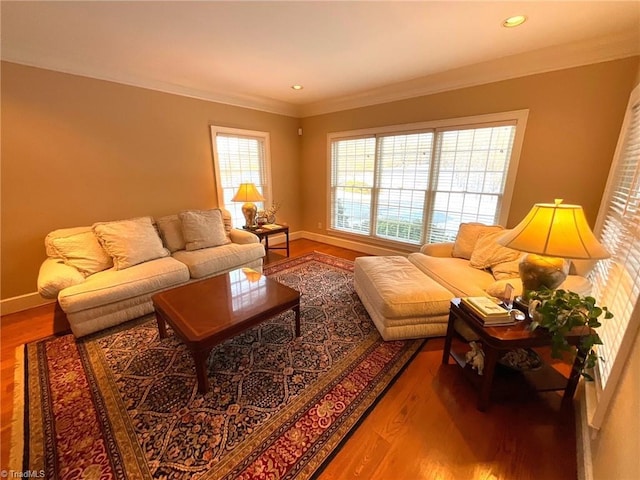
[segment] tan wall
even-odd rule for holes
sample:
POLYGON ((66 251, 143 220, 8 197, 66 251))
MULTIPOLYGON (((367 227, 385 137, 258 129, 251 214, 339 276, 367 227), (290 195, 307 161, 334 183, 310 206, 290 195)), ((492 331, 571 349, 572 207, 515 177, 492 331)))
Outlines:
POLYGON ((435 120, 522 109, 530 110, 508 223, 511 227, 521 220, 535 202, 552 202, 554 198, 564 198, 565 202, 582 204, 588 218, 594 225, 627 101, 639 63, 639 57, 530 76, 406 100, 312 117, 303 119, 304 136, 302 146, 302 174, 305 230, 323 233, 317 226, 318 222, 326 223, 327 183, 327 133, 388 125, 435 120))
POLYGON ((283 204, 278 217, 289 222, 294 230, 299 228, 299 191, 293 188, 299 177, 299 153, 298 119, 168 94, 3 62, 2 67, 1 199, 2 203, 1 279, 3 299, 35 291, 38 268, 44 257, 43 238, 53 229, 144 215, 158 216, 189 208, 217 207, 209 124, 271 132, 273 199, 283 204))

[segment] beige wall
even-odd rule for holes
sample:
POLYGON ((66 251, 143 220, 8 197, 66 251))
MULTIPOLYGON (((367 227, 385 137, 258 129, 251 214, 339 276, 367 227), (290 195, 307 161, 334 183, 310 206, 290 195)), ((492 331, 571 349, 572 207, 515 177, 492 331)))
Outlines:
POLYGON ((303 220, 305 230, 326 233, 317 227, 318 222, 326 223, 327 183, 327 133, 381 126, 459 117, 520 109, 530 110, 508 223, 511 227, 521 220, 535 202, 551 202, 555 198, 564 198, 565 202, 583 205, 588 219, 594 224, 628 97, 639 63, 639 56, 616 61, 536 75, 406 100, 312 117, 303 119, 304 134, 302 146, 302 182, 305 186, 303 197, 305 214, 303 220))
POLYGON ((35 291, 38 268, 45 256, 43 242, 45 235, 53 229, 144 215, 157 216, 177 212, 182 209, 211 207, 218 205, 214 179, 209 124, 270 132, 274 199, 283 205, 278 217, 290 223, 294 231, 300 228, 298 206, 300 193, 291 185, 297 185, 299 158, 298 119, 173 95, 103 81, 2 62, 1 146, 2 266, 1 278, 3 299, 35 291))
POLYGON ((639 58, 627 59, 526 77, 412 99, 307 118, 298 119, 3 62, 2 67, 2 164, 1 168, 2 246, 2 299, 35 292, 38 266, 44 257, 43 238, 52 229, 140 215, 161 215, 187 208, 217 206, 209 130, 209 124, 268 131, 271 135, 274 200, 283 203, 279 217, 297 230, 325 233, 316 223, 326 224, 326 134, 330 132, 448 118, 527 108, 530 112, 508 225, 518 222, 534 203, 559 197, 584 205, 588 218, 594 222, 628 96, 638 70, 639 58), (301 141, 296 132, 301 124, 305 130, 301 141), (304 189, 291 188, 299 183, 304 189))

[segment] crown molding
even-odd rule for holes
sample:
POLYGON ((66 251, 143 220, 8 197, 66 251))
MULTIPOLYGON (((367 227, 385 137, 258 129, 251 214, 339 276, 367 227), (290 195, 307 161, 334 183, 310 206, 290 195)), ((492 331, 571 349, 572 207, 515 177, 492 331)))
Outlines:
POLYGON ((91 69, 57 65, 48 58, 37 58, 26 61, 20 52, 2 50, 2 60, 28 66, 107 81, 192 98, 297 118, 302 118, 407 99, 536 74, 624 58, 640 54, 640 30, 636 29, 609 36, 540 49, 467 66, 443 72, 327 100, 300 105, 259 96, 221 91, 204 91, 183 86, 119 74, 109 74, 91 69))
POLYGON ((157 91, 196 99, 256 110, 298 118, 300 117, 300 107, 290 103, 264 97, 220 91, 204 91, 174 84, 119 74, 108 74, 104 72, 85 68, 79 68, 59 65, 46 58, 31 59, 27 61, 23 60, 24 56, 16 52, 9 52, 2 50, 2 60, 31 67, 46 69, 62 73, 74 75, 157 91))
POLYGON ((407 99, 526 76, 640 55, 640 30, 633 30, 610 36, 545 48, 462 67, 444 72, 414 79, 329 100, 302 105, 300 114, 302 118, 407 99))

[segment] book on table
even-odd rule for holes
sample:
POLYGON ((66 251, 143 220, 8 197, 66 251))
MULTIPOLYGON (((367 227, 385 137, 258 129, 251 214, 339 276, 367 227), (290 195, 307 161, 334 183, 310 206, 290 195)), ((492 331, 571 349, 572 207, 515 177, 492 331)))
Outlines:
POLYGON ((265 224, 260 227, 260 228, 268 230, 276 230, 282 228, 282 226, 277 224, 265 224))
POLYGON ((461 300, 462 304, 472 311, 483 324, 495 326, 515 324, 515 322, 507 309, 497 304, 491 299, 488 297, 463 297, 461 300))

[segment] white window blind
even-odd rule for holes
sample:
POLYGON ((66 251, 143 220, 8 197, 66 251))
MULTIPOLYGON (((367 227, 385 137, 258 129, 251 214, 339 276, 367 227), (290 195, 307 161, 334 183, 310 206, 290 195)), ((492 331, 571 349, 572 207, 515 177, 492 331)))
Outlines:
POLYGON ((434 176, 434 192, 433 211, 427 243, 449 241, 456 236, 459 224, 465 222, 477 222, 487 224, 497 224, 499 209, 502 201, 516 129, 515 125, 437 132, 436 165, 437 171, 434 176))
MULTIPOLYGON (((269 201, 271 196, 269 158, 269 138, 268 133, 243 130, 212 126, 211 128, 217 188, 219 203, 231 213, 234 226, 238 227, 245 223, 241 209, 243 203, 231 201, 240 184, 250 182, 255 184, 259 192, 269 201)), ((264 202, 255 202, 258 209, 265 209, 264 202)))
POLYGON ((513 115, 511 119, 484 121, 454 127, 455 119, 451 125, 417 128, 386 127, 367 135, 357 132, 330 133, 331 159, 330 212, 329 225, 333 230, 382 240, 415 245, 423 243, 454 240, 461 222, 498 223, 505 220, 507 208, 502 208, 509 179, 513 180, 517 163, 513 155, 516 136, 520 131, 520 146, 525 117, 519 111, 520 117, 513 115))
POLYGON ((608 259, 599 261, 591 275, 594 286, 594 295, 602 305, 606 305, 614 315, 613 319, 603 321, 598 332, 604 344, 598 347, 598 354, 602 359, 597 363, 595 385, 597 401, 590 423, 596 429, 600 426, 619 377, 626 361, 640 320, 638 301, 640 297, 640 85, 632 94, 601 206, 596 229, 600 232, 601 241, 612 256, 608 259))
POLYGON ((375 137, 334 141, 332 145, 332 156, 331 209, 332 227, 347 232, 360 233, 369 231, 371 220, 371 198, 374 180, 375 137))
POLYGON ((376 203, 376 235, 382 238, 404 241, 417 244, 423 239, 424 210, 426 195, 428 188, 433 142, 433 132, 424 133, 388 136, 384 136, 379 139, 379 161, 376 203))

